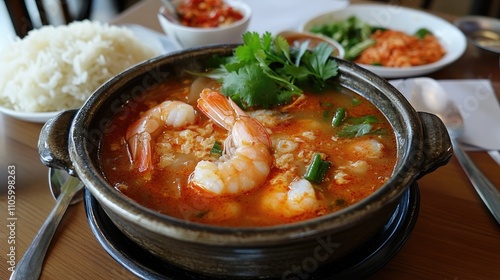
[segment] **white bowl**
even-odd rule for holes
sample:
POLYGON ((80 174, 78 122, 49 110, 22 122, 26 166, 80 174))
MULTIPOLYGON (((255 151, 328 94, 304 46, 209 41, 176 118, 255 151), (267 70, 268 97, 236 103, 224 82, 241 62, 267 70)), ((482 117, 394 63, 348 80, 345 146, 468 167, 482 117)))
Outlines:
POLYGON ((411 35, 421 28, 425 28, 431 31, 438 39, 446 51, 446 55, 438 61, 431 64, 401 68, 402 67, 388 67, 359 64, 362 67, 373 72, 378 75, 385 78, 396 78, 416 76, 430 73, 438 70, 452 63, 462 56, 466 48, 467 42, 463 33, 452 24, 445 20, 425 12, 395 5, 371 4, 355 4, 339 10, 329 12, 315 17, 302 24, 300 30, 309 32, 313 26, 344 20, 353 15, 366 22, 371 25, 384 27, 404 32, 411 35))
MULTIPOLYGON (((182 47, 187 48, 216 44, 231 43, 242 43, 242 35, 247 31, 251 15, 251 9, 246 3, 236 0, 224 0, 224 2, 243 14, 243 18, 229 25, 213 28, 201 28, 185 26, 179 23, 175 23, 167 19, 164 14, 166 10, 166 7, 161 7, 157 16, 160 24, 166 34, 178 42, 182 47)), ((172 1, 173 6, 176 7, 179 5, 180 1, 172 1)))

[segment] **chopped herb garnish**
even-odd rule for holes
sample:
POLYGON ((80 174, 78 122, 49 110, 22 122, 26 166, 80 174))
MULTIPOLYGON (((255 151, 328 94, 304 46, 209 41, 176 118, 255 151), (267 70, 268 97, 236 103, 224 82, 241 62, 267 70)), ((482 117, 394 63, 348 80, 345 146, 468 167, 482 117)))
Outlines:
POLYGON ((223 152, 223 150, 221 142, 217 141, 215 141, 213 147, 211 149, 210 153, 216 155, 221 156, 223 152))
POLYGON ((357 106, 361 104, 362 103, 360 99, 355 97, 353 97, 351 102, 353 106, 357 106))
POLYGON ((303 91, 297 84, 311 84, 317 89, 325 89, 327 80, 337 75, 338 67, 336 61, 329 58, 334 48, 326 43, 320 44, 310 51, 307 50, 309 42, 304 42, 297 48, 290 49, 287 40, 280 36, 273 37, 268 31, 261 36, 256 32, 246 32, 243 36, 243 44, 236 48, 233 55, 217 68, 205 73, 192 73, 198 75, 202 75, 219 80, 222 84, 221 93, 232 98, 239 105, 244 109, 251 107, 259 107, 268 108, 274 105, 286 104, 292 100, 293 96, 301 95, 303 91))
POLYGON ((371 125, 378 122, 375 116, 362 116, 364 117, 350 118, 346 119, 337 136, 349 138, 362 136, 368 134, 379 134, 382 130, 378 129, 374 131, 372 131, 373 126, 371 125))
POLYGON ((331 108, 333 105, 331 102, 327 101, 326 102, 320 103, 321 108, 322 107, 331 108))
POLYGON ((368 123, 364 123, 360 124, 350 124, 343 126, 341 131, 337 134, 341 137, 345 137, 349 138, 362 136, 367 134, 371 131, 372 127, 372 125, 368 123))
POLYGON ((323 180, 331 164, 329 161, 326 161, 322 160, 320 153, 316 153, 313 157, 312 163, 308 167, 304 176, 305 179, 315 183, 321 183, 323 180))
POLYGON ((361 124, 368 123, 370 124, 379 122, 375 116, 367 115, 369 116, 357 117, 350 118, 347 120, 346 121, 352 124, 361 124))

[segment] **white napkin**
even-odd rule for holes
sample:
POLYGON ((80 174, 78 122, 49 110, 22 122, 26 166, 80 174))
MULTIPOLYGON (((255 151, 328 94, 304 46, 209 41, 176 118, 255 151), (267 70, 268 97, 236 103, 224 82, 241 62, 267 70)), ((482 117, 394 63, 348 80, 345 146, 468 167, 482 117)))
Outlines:
MULTIPOLYGON (((464 146, 469 150, 476 150, 480 149, 487 150, 500 150, 500 106, 496 97, 490 81, 486 79, 478 79, 476 80, 440 80, 438 81, 458 107, 464 120, 464 126, 465 130, 463 135, 460 139, 461 142, 476 147, 464 146)), ((409 93, 403 91, 402 85, 403 79, 389 81, 408 99, 409 93)))
POLYGON ((324 13, 340 9, 345 7, 349 4, 348 0, 267 0, 245 0, 252 10, 252 17, 250 21, 248 31, 254 31, 262 34, 267 31, 276 34, 285 30, 296 30, 304 23, 311 18, 324 13))

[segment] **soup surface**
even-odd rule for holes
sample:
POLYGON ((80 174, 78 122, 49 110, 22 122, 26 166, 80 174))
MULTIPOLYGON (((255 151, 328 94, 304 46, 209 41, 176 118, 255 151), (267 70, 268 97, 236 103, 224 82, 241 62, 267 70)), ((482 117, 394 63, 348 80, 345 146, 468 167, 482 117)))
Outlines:
POLYGON ((126 103, 127 109, 114 116, 107 128, 100 147, 101 167, 106 178, 116 189, 145 207, 182 219, 200 223, 232 227, 267 226, 290 223, 321 216, 347 207, 367 197, 381 186, 392 174, 396 158, 396 144, 392 128, 380 111, 365 99, 345 88, 336 87, 321 93, 306 92, 291 104, 264 110, 249 110, 245 113, 233 108, 229 100, 218 93, 219 84, 205 81, 202 98, 198 101, 200 83, 189 78, 169 81, 148 93, 145 101, 126 103))

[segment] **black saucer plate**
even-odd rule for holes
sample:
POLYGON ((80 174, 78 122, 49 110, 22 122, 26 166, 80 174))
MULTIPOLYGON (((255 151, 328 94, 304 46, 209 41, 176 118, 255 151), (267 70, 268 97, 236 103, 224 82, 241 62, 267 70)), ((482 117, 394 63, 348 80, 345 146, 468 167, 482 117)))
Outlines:
MULTIPOLYGON (((415 182, 402 196, 399 205, 391 218, 381 231, 374 236, 367 244, 345 257, 327 266, 321 267, 316 271, 308 275, 308 279, 360 279, 365 278, 374 273, 385 265, 398 253, 409 237, 417 220, 420 202, 419 187, 415 182)), ((92 231, 98 241, 111 256, 133 274, 143 279, 182 279, 211 280, 222 279, 199 274, 185 270, 162 260, 140 247, 123 234, 113 223, 90 192, 86 190, 84 202, 88 220, 92 231)))

